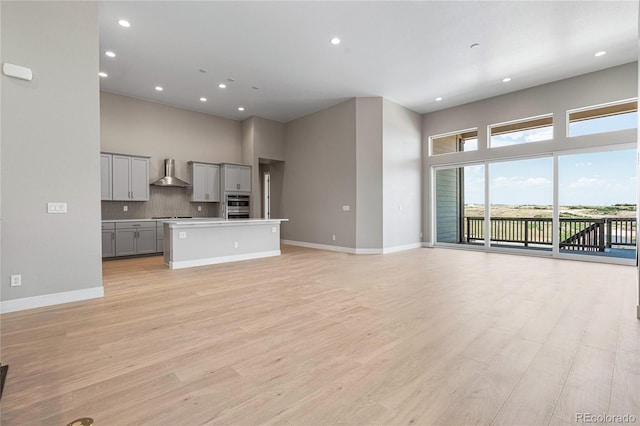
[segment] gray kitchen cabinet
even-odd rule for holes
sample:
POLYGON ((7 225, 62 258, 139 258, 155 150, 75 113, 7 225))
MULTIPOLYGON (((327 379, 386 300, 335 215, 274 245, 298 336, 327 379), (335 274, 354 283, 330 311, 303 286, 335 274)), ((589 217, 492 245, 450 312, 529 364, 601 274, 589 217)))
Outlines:
POLYGON ((222 186, 226 192, 251 192, 251 166, 231 164, 222 164, 222 186))
POLYGON ((156 237, 156 221, 143 221, 139 222, 117 222, 115 225, 115 256, 123 256, 140 254, 155 253, 157 244, 156 237))
POLYGON ((101 153, 100 156, 101 180, 101 200, 112 200, 112 155, 110 154, 101 153))
POLYGON ((149 198, 149 157, 127 156, 128 155, 112 154, 112 200, 119 201, 147 201, 149 198))
POLYGON ((156 252, 160 253, 164 252, 164 222, 158 221, 156 224, 156 252))
POLYGON ((218 164, 191 162, 189 162, 192 180, 192 187, 191 202, 220 202, 220 167, 218 164))
POLYGON ((107 223, 103 222, 102 225, 102 258, 115 256, 115 225, 112 221, 107 223))

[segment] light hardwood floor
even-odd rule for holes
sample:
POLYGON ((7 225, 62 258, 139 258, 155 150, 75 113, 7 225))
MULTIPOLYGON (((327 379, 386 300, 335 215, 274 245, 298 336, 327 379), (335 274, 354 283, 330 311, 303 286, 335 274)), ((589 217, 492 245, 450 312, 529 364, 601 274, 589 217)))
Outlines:
POLYGON ((103 262, 105 298, 2 315, 1 361, 11 366, 1 406, 3 425, 61 425, 80 417, 94 417, 96 426, 113 425, 402 424, 572 425, 577 413, 635 415, 640 424, 640 322, 634 317, 638 298, 635 268, 629 267, 442 249, 418 249, 386 255, 352 255, 285 246, 281 257, 169 271, 158 257, 103 262))

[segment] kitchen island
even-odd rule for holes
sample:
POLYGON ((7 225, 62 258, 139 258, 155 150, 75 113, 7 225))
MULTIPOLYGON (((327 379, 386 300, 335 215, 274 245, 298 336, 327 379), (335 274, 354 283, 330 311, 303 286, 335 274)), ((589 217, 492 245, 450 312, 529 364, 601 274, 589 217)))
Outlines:
POLYGON ((288 219, 241 219, 227 220, 221 219, 180 219, 164 221, 164 263, 171 269, 176 269, 259 258, 280 255, 280 224, 288 219))

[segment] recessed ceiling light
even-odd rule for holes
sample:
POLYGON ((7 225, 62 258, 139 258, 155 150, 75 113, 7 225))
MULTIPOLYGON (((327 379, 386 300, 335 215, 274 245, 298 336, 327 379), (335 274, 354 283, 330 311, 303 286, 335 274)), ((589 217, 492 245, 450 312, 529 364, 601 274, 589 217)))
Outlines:
POLYGON ((157 91, 163 91, 163 87, 159 86, 156 86, 155 89, 157 91))
POLYGON ((98 74, 99 76, 104 78, 108 77, 108 74, 104 72, 99 72, 98 74))
POLYGON ((113 58, 117 55, 113 52, 111 51, 107 51, 106 50, 105 55, 109 57, 113 58))
POLYGON ((434 99, 439 102, 440 101, 444 98, 441 97, 438 97, 434 99))
POLYGON ((222 89, 223 89, 227 87, 226 84, 222 83, 221 83, 217 86, 222 89))
POLYGON ((340 44, 341 42, 341 40, 339 38, 335 37, 331 39, 331 44, 336 45, 340 44))
POLYGON ((130 23, 126 20, 122 19, 118 21, 118 24, 122 26, 123 27, 128 28, 130 27, 130 23))
POLYGON ((600 51, 596 53, 595 54, 594 56, 596 57, 599 57, 604 55, 608 52, 604 51, 600 51))
POLYGON ((238 107, 238 111, 243 111, 246 109, 243 107, 238 107))
POLYGON ((207 98, 203 97, 201 97, 200 100, 202 102, 206 102, 207 100, 207 98))
POLYGON ((511 80, 511 78, 509 77, 507 77, 502 80, 502 81, 506 83, 506 82, 510 82, 511 80))

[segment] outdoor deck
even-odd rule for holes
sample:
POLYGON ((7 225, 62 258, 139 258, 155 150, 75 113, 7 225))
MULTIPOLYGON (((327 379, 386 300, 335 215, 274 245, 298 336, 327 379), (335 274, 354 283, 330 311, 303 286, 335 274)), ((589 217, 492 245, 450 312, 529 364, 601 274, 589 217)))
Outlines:
MULTIPOLYGON (((580 254, 590 254, 629 258, 635 258, 637 227, 636 218, 609 218, 587 219, 559 218, 559 230, 560 240, 559 247, 562 252, 580 252, 580 254)), ((490 218, 490 240, 493 246, 533 248, 551 250, 553 243, 553 218, 490 218)), ((464 217, 464 243, 476 243, 485 240, 485 222, 483 217, 464 217)))

